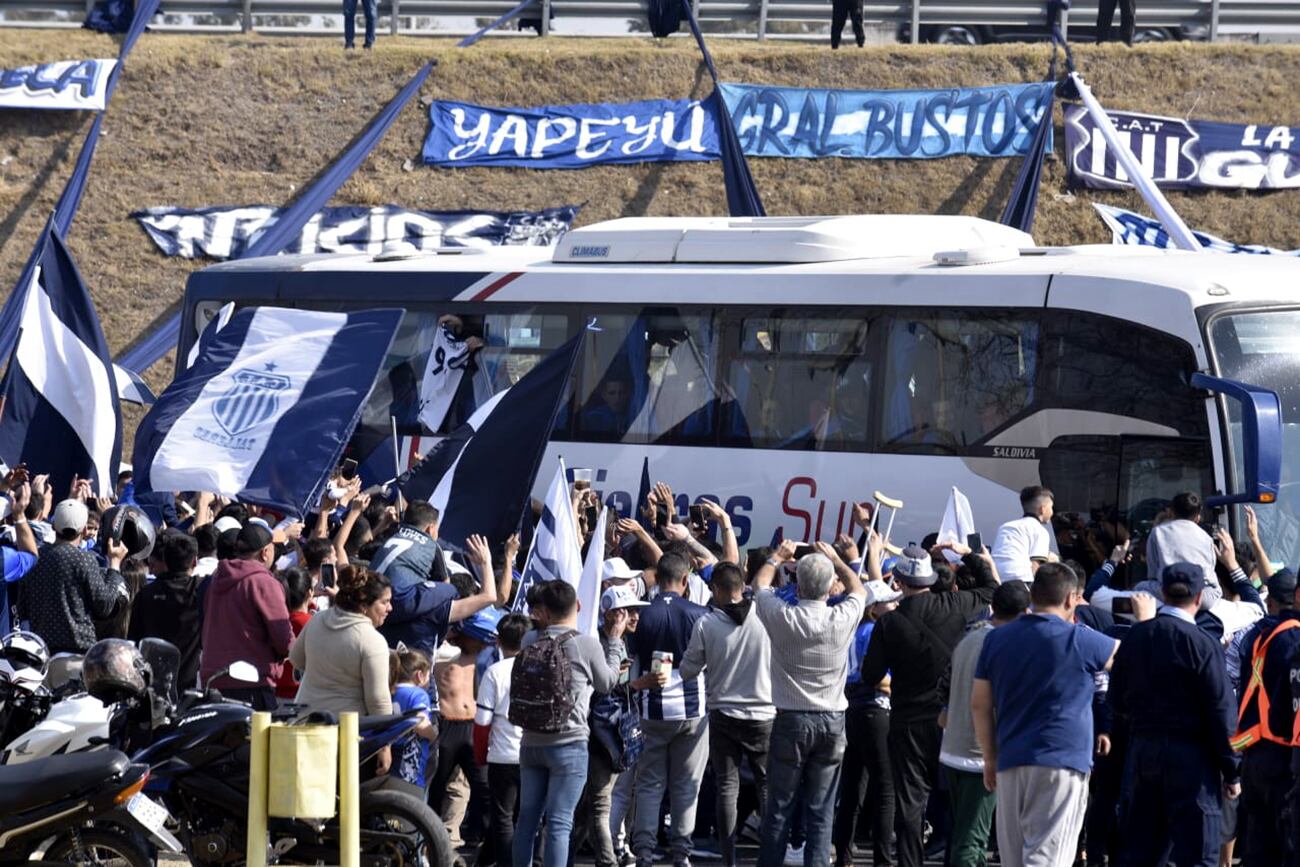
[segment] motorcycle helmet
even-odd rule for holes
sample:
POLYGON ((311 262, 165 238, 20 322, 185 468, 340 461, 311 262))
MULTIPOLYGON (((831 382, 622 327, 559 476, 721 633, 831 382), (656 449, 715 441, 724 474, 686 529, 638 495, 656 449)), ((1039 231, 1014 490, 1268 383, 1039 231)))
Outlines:
POLYGON ((119 505, 111 508, 101 515, 100 524, 100 541, 102 549, 107 553, 107 541, 113 539, 121 542, 127 547, 127 559, 142 562, 148 559, 155 545, 156 533, 152 520, 138 507, 133 505, 119 505))
POLYGON ((83 663, 82 676, 87 693, 106 704, 139 698, 145 694, 150 680, 150 669, 135 644, 121 639, 104 639, 95 644, 88 650, 83 663))
POLYGON ((49 656, 47 645, 41 637, 33 633, 19 630, 12 632, 0 639, 0 681, 32 688, 44 681, 48 670, 49 656))

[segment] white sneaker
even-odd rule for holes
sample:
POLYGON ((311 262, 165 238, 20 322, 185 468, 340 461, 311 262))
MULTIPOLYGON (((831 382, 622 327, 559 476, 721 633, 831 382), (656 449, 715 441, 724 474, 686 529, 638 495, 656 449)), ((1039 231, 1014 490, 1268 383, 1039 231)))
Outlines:
POLYGON ((797 847, 787 846, 787 851, 783 862, 786 867, 802 867, 804 860, 804 846, 797 847))

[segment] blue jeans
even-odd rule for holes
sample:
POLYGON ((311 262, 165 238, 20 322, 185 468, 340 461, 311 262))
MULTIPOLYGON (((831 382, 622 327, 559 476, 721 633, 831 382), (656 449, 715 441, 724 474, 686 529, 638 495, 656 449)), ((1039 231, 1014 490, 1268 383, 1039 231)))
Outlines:
POLYGON ((543 815, 546 819, 545 846, 543 857, 543 867, 567 867, 574 812, 586 784, 589 742, 584 741, 548 747, 525 746, 520 749, 520 805, 513 843, 513 862, 516 867, 531 867, 535 840, 543 815))
MULTIPOLYGON (((365 46, 371 46, 375 40, 375 29, 377 13, 378 0, 360 0, 365 20, 365 46)), ((350 47, 354 46, 355 30, 355 17, 359 0, 343 0, 343 7, 345 46, 350 47)))
POLYGON ((772 728, 767 767, 767 800, 761 835, 762 840, 756 867, 779 867, 783 864, 794 808, 801 794, 805 808, 804 817, 805 838, 804 867, 826 867, 831 857, 832 825, 841 764, 845 750, 844 717, 843 712, 807 712, 779 710, 772 728))

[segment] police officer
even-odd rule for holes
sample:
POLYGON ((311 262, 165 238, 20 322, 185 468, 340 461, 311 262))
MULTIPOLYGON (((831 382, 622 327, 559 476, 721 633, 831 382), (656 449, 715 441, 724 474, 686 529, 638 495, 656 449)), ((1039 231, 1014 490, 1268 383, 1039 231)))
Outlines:
POLYGON ((1237 757, 1231 745, 1236 704, 1227 674, 1222 645, 1194 622, 1206 581, 1202 565, 1177 562, 1166 567, 1161 578, 1164 603, 1155 618, 1132 626, 1121 643, 1111 671, 1109 693, 1114 712, 1127 720, 1132 738, 1120 803, 1121 844, 1117 864, 1121 867, 1167 864, 1171 867, 1214 867, 1218 864, 1221 797, 1237 798, 1241 790, 1237 757))
POLYGON ((1268 579, 1268 614, 1244 639, 1243 648, 1250 656, 1242 659, 1241 682, 1238 687, 1241 703, 1234 746, 1245 753, 1242 766, 1243 789, 1242 809, 1247 818, 1244 858, 1245 867, 1272 867, 1291 863, 1288 799, 1292 784, 1290 748, 1296 721, 1291 692, 1293 658, 1300 652, 1300 615, 1296 602, 1297 579, 1295 573, 1285 568, 1268 579))

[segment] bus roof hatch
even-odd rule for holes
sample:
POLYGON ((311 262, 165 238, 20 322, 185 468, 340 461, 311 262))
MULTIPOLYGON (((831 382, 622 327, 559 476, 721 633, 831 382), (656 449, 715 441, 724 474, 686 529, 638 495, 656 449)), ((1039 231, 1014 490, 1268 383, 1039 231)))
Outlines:
POLYGON ((561 239, 553 255, 554 263, 805 263, 893 257, 932 257, 936 251, 995 246, 1021 248, 1036 246, 1030 234, 997 223, 968 216, 910 215, 865 215, 832 217, 688 218, 622 218, 572 230, 561 239))

